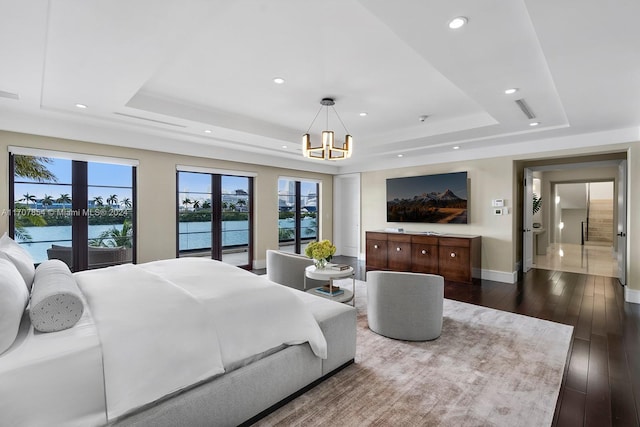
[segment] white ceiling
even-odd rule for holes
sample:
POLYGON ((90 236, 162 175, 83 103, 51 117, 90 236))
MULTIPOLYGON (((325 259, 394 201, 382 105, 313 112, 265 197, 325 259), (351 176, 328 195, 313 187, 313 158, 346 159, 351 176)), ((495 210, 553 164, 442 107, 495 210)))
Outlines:
MULTIPOLYGON (((0 92, 0 129, 332 173, 339 173, 505 154, 515 149, 532 151, 595 144, 612 144, 640 138, 640 2, 629 0, 469 0, 447 1, 423 0, 181 0, 83 0, 0 0, 0 92), (350 160, 326 162, 301 158, 300 141, 320 107, 322 97, 335 97, 335 108, 354 140, 354 154, 350 160), (514 100, 524 99, 541 124, 533 128, 514 100), (446 23, 458 15, 468 17, 468 25, 454 32, 446 23), (520 90, 511 96, 503 93, 511 86, 520 90), (274 84, 273 77, 285 78, 284 85, 274 84), (88 109, 77 109, 76 103, 87 104, 88 109)), ((328 124, 341 138, 345 130, 332 112, 328 124)), ((310 131, 318 135, 327 122, 324 110, 310 131)))

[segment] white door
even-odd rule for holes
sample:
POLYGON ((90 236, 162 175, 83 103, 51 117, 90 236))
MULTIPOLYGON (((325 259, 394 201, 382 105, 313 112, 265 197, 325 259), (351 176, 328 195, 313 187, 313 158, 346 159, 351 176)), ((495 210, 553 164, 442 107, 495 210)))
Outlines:
POLYGON ((334 176, 334 206, 333 221, 334 229, 333 235, 336 248, 336 254, 347 256, 358 257, 360 252, 360 174, 349 174, 334 176))
POLYGON ((533 171, 528 168, 524 168, 524 184, 523 223, 523 235, 522 239, 523 243, 523 272, 527 272, 532 268, 533 262, 533 237, 532 228, 533 206, 533 171))
POLYGON ((626 286, 626 256, 627 240, 626 236, 627 210, 626 202, 627 198, 626 188, 627 188, 627 160, 622 160, 619 165, 618 170, 618 188, 617 199, 618 207, 617 230, 617 249, 618 271, 618 277, 621 284, 626 286))

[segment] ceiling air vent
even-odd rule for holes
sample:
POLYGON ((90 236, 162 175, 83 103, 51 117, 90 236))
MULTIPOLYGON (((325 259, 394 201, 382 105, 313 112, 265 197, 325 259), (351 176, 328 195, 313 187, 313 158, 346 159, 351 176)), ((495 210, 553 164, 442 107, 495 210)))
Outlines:
POLYGON ((10 99, 19 100, 19 96, 17 93, 13 93, 0 90, 0 98, 5 98, 10 99))
POLYGON ((114 114, 130 118, 147 121, 176 127, 185 128, 186 126, 179 124, 167 122, 159 120, 152 119, 128 114, 116 112, 114 112, 114 114))
POLYGON ((520 107, 520 108, 525 115, 526 115, 528 119, 533 119, 536 117, 524 99, 519 99, 514 102, 520 107))

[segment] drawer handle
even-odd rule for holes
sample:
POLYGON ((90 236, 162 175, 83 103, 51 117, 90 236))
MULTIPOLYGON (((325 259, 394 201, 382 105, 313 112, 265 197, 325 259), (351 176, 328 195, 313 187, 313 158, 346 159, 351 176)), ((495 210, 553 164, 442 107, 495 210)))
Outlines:
POLYGON ((378 245, 376 243, 374 246, 375 249, 378 249, 378 245))
POLYGON ((454 258, 456 257, 456 253, 455 252, 451 252, 450 255, 453 259, 454 258))
POLYGON ((429 253, 425 250, 423 250, 420 252, 424 255, 428 254, 429 253))
POLYGON ((396 250, 398 252, 402 250, 400 247, 397 247, 396 250))

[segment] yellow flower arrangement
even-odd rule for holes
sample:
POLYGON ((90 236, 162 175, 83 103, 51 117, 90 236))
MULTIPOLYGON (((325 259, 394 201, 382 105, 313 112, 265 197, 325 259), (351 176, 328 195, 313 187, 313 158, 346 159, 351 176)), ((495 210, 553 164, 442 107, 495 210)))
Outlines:
POLYGON ((327 262, 331 260, 336 251, 336 247, 328 240, 321 240, 323 241, 312 242, 308 244, 305 250, 305 255, 310 258, 314 259, 317 268, 324 268, 327 262))

